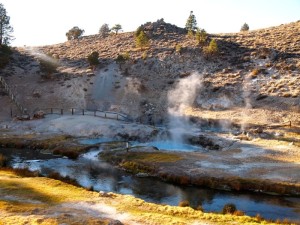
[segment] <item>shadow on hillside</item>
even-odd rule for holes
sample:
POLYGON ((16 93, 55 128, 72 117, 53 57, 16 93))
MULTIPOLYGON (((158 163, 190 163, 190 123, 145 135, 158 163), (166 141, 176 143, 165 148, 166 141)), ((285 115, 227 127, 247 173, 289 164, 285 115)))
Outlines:
MULTIPOLYGON (((3 192, 4 196, 1 197, 2 194, 0 194, 0 199, 2 198, 5 200, 15 202, 22 202, 32 204, 32 203, 39 204, 44 204, 42 203, 51 204, 56 203, 60 201, 60 197, 58 196, 54 196, 46 194, 45 191, 40 191, 38 186, 35 188, 25 182, 26 178, 22 178, 20 182, 8 179, 1 179, 1 181, 0 188, 4 188, 5 191, 3 192)), ((29 179, 28 182, 32 182, 29 179)))

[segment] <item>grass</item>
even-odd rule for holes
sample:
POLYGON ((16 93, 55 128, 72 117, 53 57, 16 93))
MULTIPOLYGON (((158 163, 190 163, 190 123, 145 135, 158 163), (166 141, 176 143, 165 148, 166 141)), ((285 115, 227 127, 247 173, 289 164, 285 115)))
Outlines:
POLYGON ((135 174, 140 173, 144 173, 155 174, 156 168, 155 163, 173 163, 178 161, 182 159, 182 157, 178 155, 173 153, 159 152, 137 152, 139 151, 131 152, 133 151, 126 152, 125 150, 117 151, 107 151, 100 153, 102 158, 107 161, 111 162, 118 165, 126 170, 135 174))
POLYGON ((53 154, 57 154, 61 155, 66 156, 72 159, 76 159, 80 154, 85 152, 91 148, 96 147, 96 145, 85 145, 79 144, 74 141, 73 137, 67 135, 63 135, 47 137, 42 139, 38 139, 34 137, 25 135, 20 137, 21 136, 15 137, 14 136, 8 137, 0 137, 0 147, 9 148, 16 148, 20 149, 25 148, 29 149, 50 150, 53 154))
POLYGON ((182 157, 176 154, 163 152, 153 152, 155 153, 149 152, 142 152, 144 153, 135 152, 131 153, 130 151, 130 153, 126 155, 126 159, 129 160, 135 160, 146 163, 148 162, 153 163, 157 162, 160 163, 173 163, 178 161, 182 159, 182 157))
POLYGON ((116 219, 115 214, 119 213, 123 216, 121 222, 128 224, 136 223, 145 224, 200 224, 204 223, 215 224, 250 224, 273 224, 260 218, 244 216, 226 215, 210 213, 204 213, 198 210, 195 210, 187 206, 183 207, 172 206, 149 203, 128 195, 110 194, 109 197, 100 197, 97 192, 88 191, 82 188, 67 184, 60 181, 42 177, 20 177, 15 171, 0 169, 0 225, 5 224, 42 224, 46 225, 55 224, 109 224, 109 214, 103 214, 105 218, 100 217, 94 213, 90 214, 82 209, 82 203, 89 204, 94 207, 99 204, 100 210, 110 207, 114 214, 110 216, 116 219), (81 208, 71 208, 72 204, 79 206, 81 208))

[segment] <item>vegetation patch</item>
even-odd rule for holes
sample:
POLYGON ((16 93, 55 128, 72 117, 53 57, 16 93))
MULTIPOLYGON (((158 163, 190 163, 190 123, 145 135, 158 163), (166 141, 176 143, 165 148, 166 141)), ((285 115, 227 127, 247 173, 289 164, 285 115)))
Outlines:
POLYGON ((141 152, 143 153, 135 152, 128 152, 130 153, 125 155, 126 159, 131 160, 136 160, 138 161, 148 163, 146 162, 153 163, 173 163, 178 161, 182 159, 182 158, 183 157, 173 153, 159 152, 141 152))
POLYGON ((110 224, 110 219, 104 218, 90 214, 86 211, 83 212, 76 208, 72 209, 69 205, 84 204, 90 204, 94 206, 100 203, 107 207, 112 207, 116 213, 120 212, 127 215, 127 219, 125 223, 128 224, 136 222, 143 224, 200 224, 204 223, 223 224, 276 224, 267 221, 260 217, 251 217, 242 215, 228 214, 205 213, 199 210, 195 210, 185 204, 184 207, 161 205, 146 202, 129 195, 110 194, 114 196, 113 198, 102 197, 96 192, 88 191, 82 188, 67 184, 60 181, 42 177, 21 177, 13 171, 0 169, 0 224, 61 224, 110 224), (63 204, 68 204, 65 209, 63 204), (69 213, 61 213, 58 210, 69 213), (54 214, 51 217, 45 216, 54 214))
POLYGON ((76 142, 71 136, 65 135, 56 136, 40 139, 35 138, 30 136, 6 137, 0 137, 0 147, 7 148, 16 148, 20 149, 27 148, 27 149, 50 150, 54 154, 66 156, 72 159, 76 159, 80 154, 85 152, 92 148, 97 147, 97 145, 83 145, 76 142))

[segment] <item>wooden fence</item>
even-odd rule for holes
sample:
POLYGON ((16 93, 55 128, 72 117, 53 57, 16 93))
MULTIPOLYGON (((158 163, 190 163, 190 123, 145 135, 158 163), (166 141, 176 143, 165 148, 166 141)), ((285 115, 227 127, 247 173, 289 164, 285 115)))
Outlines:
MULTIPOLYGON (((2 84, 2 85, 12 101, 13 101, 22 114, 27 114, 27 109, 23 107, 17 99, 16 97, 9 86, 6 82, 4 78, 1 75, 0 77, 0 84, 2 84)), ((11 111, 11 115, 12 117, 12 113, 11 111)))
MULTIPOLYGON (((36 110, 35 113, 38 111, 42 111, 46 114, 50 114, 69 115, 86 115, 105 118, 126 121, 132 121, 127 115, 116 112, 107 111, 95 110, 90 110, 74 108, 67 109, 59 108, 48 108, 44 109, 36 110)), ((27 109, 22 106, 19 102, 9 86, 6 82, 4 78, 0 75, 0 82, 9 96, 11 100, 12 100, 23 115, 28 114, 27 109)), ((11 116, 13 116, 12 110, 11 112, 11 116)))
POLYGON ((107 111, 95 110, 90 110, 74 108, 65 109, 61 108, 47 108, 45 109, 40 109, 35 112, 40 111, 41 111, 45 113, 45 114, 49 114, 68 115, 85 115, 99 117, 110 119, 114 119, 118 120, 127 121, 129 122, 132 121, 127 115, 116 112, 107 111))

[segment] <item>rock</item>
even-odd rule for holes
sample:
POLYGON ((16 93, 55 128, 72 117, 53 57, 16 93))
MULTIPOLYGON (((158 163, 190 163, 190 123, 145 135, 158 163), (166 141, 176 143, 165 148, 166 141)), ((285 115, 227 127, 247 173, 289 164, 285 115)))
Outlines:
POLYGON ((41 111, 37 111, 35 114, 34 112, 33 119, 41 119, 45 117, 45 112, 40 110, 41 111))
POLYGON ((135 176, 140 178, 149 177, 149 174, 140 172, 141 173, 137 173, 135 176))
POLYGON ((14 119, 16 120, 23 121, 30 120, 30 116, 28 115, 21 115, 23 116, 19 116, 14 119))
POLYGON ((199 136, 192 137, 187 140, 192 144, 196 145, 200 145, 209 150, 221 150, 221 147, 217 144, 214 142, 209 138, 203 135, 199 135, 199 136))
POLYGON ((118 220, 113 220, 109 222, 108 225, 123 225, 123 223, 118 220))
POLYGON ((110 198, 115 196, 115 194, 110 192, 108 193, 107 193, 103 191, 99 191, 99 197, 110 197, 110 198))

